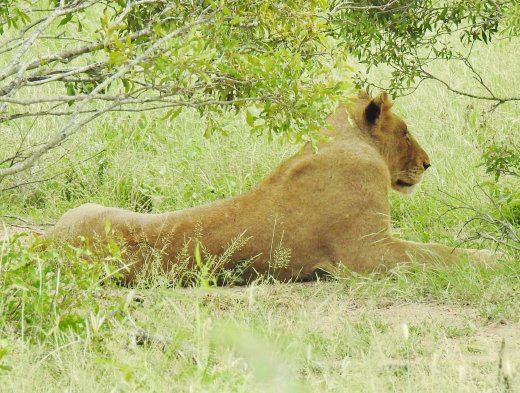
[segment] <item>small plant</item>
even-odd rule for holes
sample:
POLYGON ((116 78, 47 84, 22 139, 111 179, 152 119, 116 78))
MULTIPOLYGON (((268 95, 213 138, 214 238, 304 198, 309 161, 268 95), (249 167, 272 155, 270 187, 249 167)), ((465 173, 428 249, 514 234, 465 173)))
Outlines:
POLYGON ((60 331, 73 331, 80 334, 85 331, 87 325, 88 311, 99 308, 98 295, 101 290, 101 283, 108 284, 106 277, 117 277, 117 271, 107 263, 97 260, 86 244, 80 247, 69 246, 59 247, 49 244, 45 244, 37 238, 21 233, 0 242, 0 329, 15 330, 22 340, 35 338, 43 339, 56 329, 60 331))
POLYGON ((195 231, 195 238, 186 240, 175 258, 175 263, 165 269, 163 262, 163 253, 145 242, 137 246, 138 250, 129 258, 136 257, 144 260, 143 267, 138 275, 137 285, 146 288, 160 286, 190 286, 208 288, 219 285, 244 284, 242 274, 251 263, 251 259, 246 259, 230 265, 231 258, 238 251, 243 248, 249 239, 245 234, 240 234, 229 241, 223 248, 222 254, 213 254, 204 246, 202 230, 197 227, 195 231))
POLYGON ((494 175, 497 182, 500 177, 509 176, 513 176, 517 178, 520 176, 520 145, 512 142, 506 144, 504 143, 493 142, 486 146, 483 156, 483 165, 486 169, 486 172, 494 175))
POLYGON ((229 266, 232 256, 238 251, 244 247, 250 238, 245 236, 244 232, 229 241, 223 248, 223 252, 217 255, 211 254, 198 237, 195 241, 194 259, 196 270, 194 274, 198 285, 206 289, 211 286, 222 285, 243 284, 242 272, 250 265, 252 259, 247 259, 238 263, 231 267, 229 266))

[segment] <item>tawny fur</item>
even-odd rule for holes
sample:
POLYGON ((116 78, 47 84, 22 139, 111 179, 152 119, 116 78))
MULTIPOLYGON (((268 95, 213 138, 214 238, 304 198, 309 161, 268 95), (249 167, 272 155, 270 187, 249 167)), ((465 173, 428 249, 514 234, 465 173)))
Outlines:
MULTIPOLYGON (((342 104, 328 119, 329 128, 322 131, 332 139, 320 145, 316 152, 308 145, 302 151, 283 163, 259 185, 248 193, 190 209, 160 214, 144 214, 92 204, 86 204, 66 212, 46 236, 60 242, 79 243, 79 237, 87 238, 94 242, 101 242, 106 238, 105 229, 107 221, 111 223, 112 231, 130 246, 144 243, 161 252, 164 271, 171 268, 184 245, 202 231, 201 242, 211 254, 220 254, 232 238, 242 235, 249 238, 245 246, 235 252, 229 260, 226 267, 232 267, 236 262, 252 258, 251 265, 242 273, 245 279, 269 272, 281 280, 312 280, 318 271, 334 271, 339 265, 359 273, 414 260, 425 263, 453 263, 464 253, 474 262, 487 263, 494 259, 489 251, 455 249, 438 244, 425 244, 395 239, 390 234, 390 208, 388 198, 390 188, 406 193, 418 183, 429 164, 429 157, 407 130, 406 124, 390 110, 392 103, 384 93, 377 97, 361 96, 348 108, 342 104), (274 272, 272 266, 273 250, 280 246, 291 251, 289 265, 274 272)), ((139 258, 125 274, 125 281, 132 282, 138 272, 146 271, 145 258, 139 258)), ((189 252, 193 253, 193 241, 189 252)))

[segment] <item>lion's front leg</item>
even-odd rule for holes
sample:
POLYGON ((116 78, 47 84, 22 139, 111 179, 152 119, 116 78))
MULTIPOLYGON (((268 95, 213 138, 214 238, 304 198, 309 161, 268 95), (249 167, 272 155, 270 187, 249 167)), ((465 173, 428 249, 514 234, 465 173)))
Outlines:
POLYGON ((470 262, 485 266, 491 266, 497 262, 498 256, 495 252, 488 250, 483 250, 456 248, 434 243, 420 243, 390 238, 388 238, 371 246, 371 257, 376 265, 382 265, 390 267, 400 263, 415 262, 438 265, 451 265, 459 261, 463 258, 467 258, 470 262))

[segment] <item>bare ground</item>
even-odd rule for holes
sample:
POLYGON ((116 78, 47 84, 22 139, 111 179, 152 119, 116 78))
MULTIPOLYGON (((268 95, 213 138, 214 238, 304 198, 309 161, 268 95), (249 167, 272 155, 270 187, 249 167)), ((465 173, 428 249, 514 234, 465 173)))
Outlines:
MULTIPOLYGON (((296 310, 304 310, 309 327, 323 333, 333 335, 339 324, 352 325, 377 323, 385 325, 385 329, 392 334, 402 335, 403 339, 414 329, 421 331, 419 341, 433 352, 443 353, 450 358, 459 360, 464 363, 476 364, 487 363, 498 364, 500 358, 506 366, 515 370, 520 369, 520 323, 501 319, 490 321, 482 317, 476 307, 457 304, 429 302, 408 302, 404 303, 390 299, 358 299, 342 290, 336 282, 304 283, 264 285, 256 287, 216 288, 203 296, 203 302, 208 308, 223 310, 231 309, 239 303, 246 307, 248 302, 267 301, 274 314, 292 313, 296 310), (432 342, 424 344, 424 340, 432 342)), ((175 291, 196 295, 193 289, 175 289, 175 291)), ((391 364, 395 359, 388 359, 391 364)))

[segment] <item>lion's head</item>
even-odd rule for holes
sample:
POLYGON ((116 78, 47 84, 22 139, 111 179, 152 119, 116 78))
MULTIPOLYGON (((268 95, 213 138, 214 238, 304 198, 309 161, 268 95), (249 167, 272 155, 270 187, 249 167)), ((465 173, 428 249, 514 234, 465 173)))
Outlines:
POLYGON ((367 95, 359 96, 354 114, 355 121, 361 129, 366 131, 387 163, 391 174, 391 185, 394 190, 404 193, 410 193, 421 180, 424 172, 430 165, 429 157, 410 133, 405 122, 391 111, 392 102, 385 92, 374 98, 367 95))

